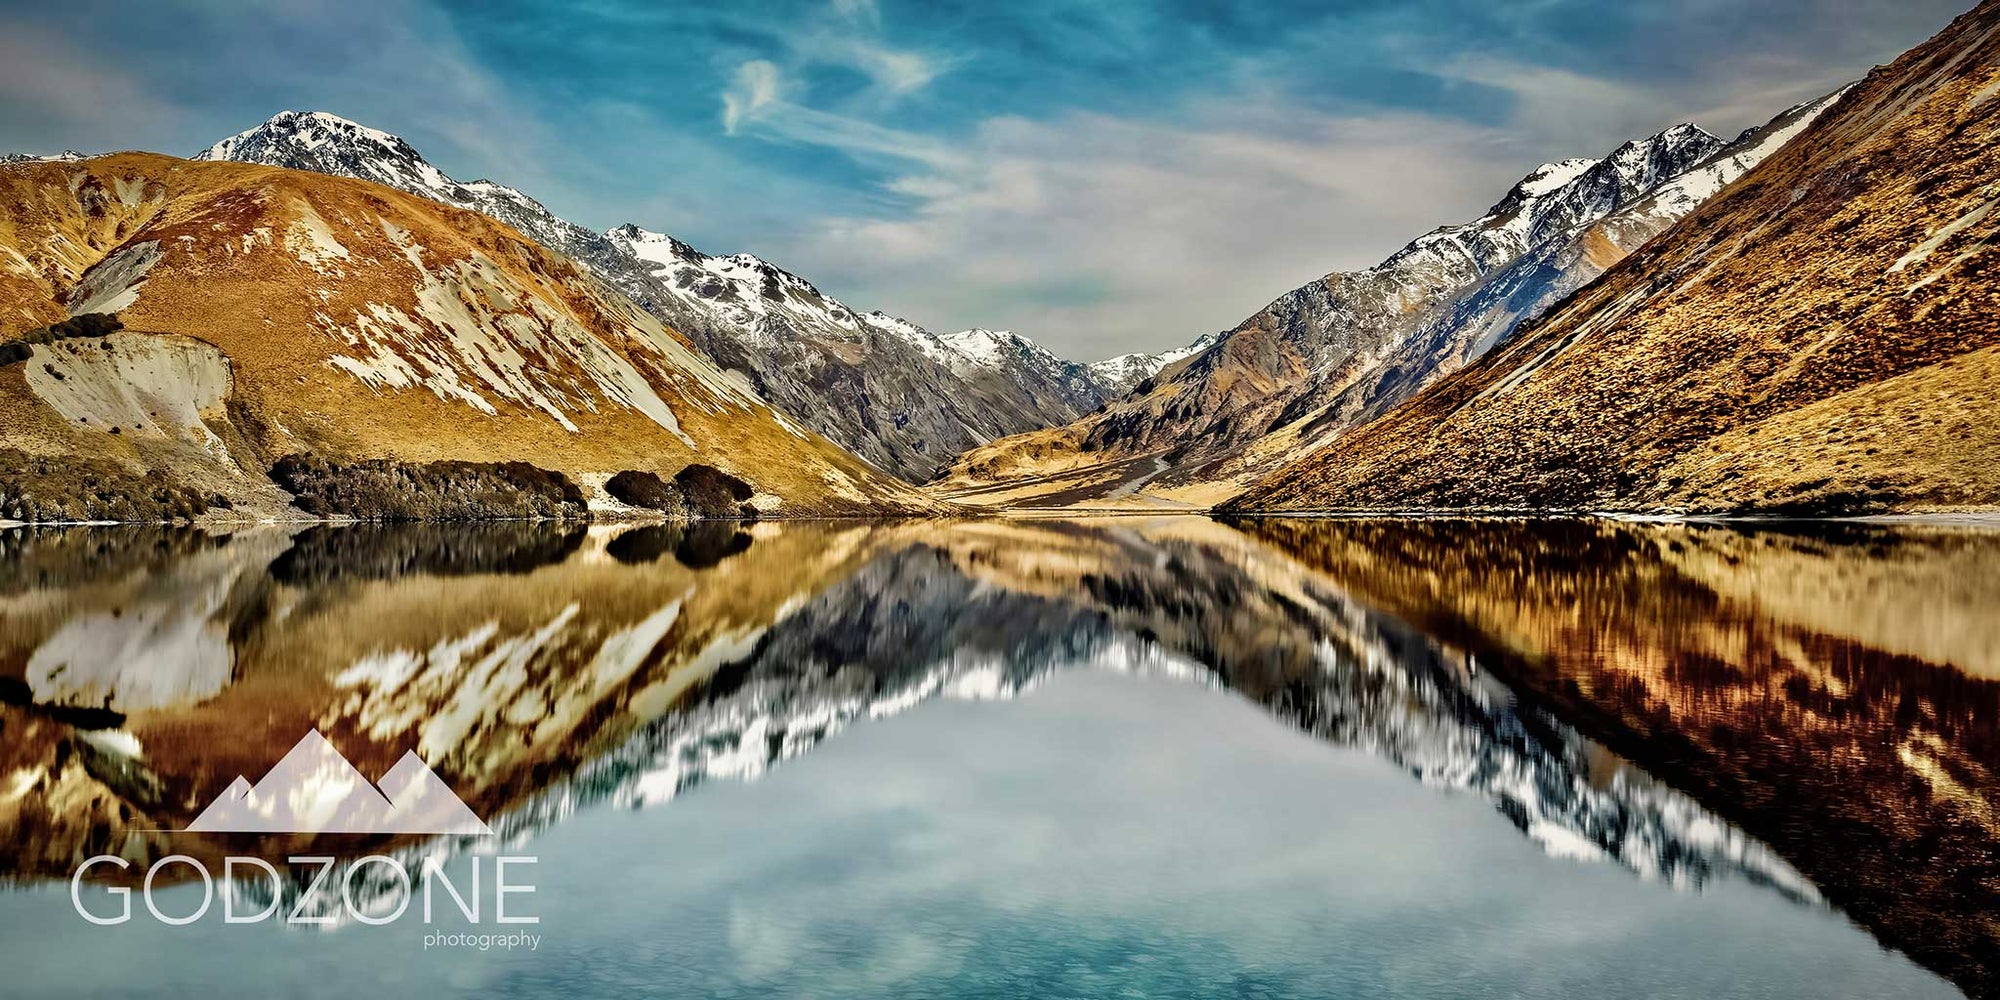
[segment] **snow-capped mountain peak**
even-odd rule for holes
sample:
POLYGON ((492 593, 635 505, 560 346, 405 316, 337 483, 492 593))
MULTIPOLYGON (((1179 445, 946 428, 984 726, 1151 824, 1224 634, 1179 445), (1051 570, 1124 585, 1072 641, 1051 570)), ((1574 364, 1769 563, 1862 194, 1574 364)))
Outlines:
POLYGON ((635 224, 627 223, 607 231, 604 236, 617 248, 640 260, 661 264, 675 262, 696 263, 708 256, 670 235, 647 230, 635 224))
POLYGON ((1087 366, 1100 385, 1105 387, 1107 398, 1121 396, 1170 366, 1204 352, 1219 341, 1221 333, 1210 333, 1202 336, 1186 346, 1160 353, 1133 352, 1091 363, 1087 366))
POLYGON ((1571 182, 1596 165, 1599 161, 1588 158, 1571 158, 1543 164, 1525 177, 1515 186, 1515 191, 1529 197, 1541 195, 1557 190, 1571 182))
POLYGON ((88 158, 83 154, 74 150, 67 149, 59 153, 46 155, 26 153, 18 153, 0 154, 0 164, 44 162, 75 162, 88 158))
POLYGON ((969 361, 979 364, 995 364, 1002 360, 1009 351, 1036 351, 1041 350, 1026 339, 1007 331, 998 331, 981 328, 974 328, 942 336, 943 341, 969 361))
POLYGON ((398 136, 326 112, 283 111, 253 128, 221 140, 192 158, 198 160, 276 163, 282 160, 285 166, 330 174, 356 177, 419 193, 441 192, 459 186, 421 156, 414 148, 398 136))
POLYGON ((946 365, 965 377, 982 370, 1006 374, 1025 382, 1050 384, 1075 397, 1102 401, 1104 390, 1089 367, 1057 356, 1032 340, 1013 332, 974 328, 939 337, 945 347, 958 356, 946 365))

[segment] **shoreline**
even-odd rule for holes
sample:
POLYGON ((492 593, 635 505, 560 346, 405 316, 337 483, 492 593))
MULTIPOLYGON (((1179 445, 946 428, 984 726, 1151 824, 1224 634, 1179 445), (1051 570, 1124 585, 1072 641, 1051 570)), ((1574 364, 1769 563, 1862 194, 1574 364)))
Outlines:
POLYGON ((579 525, 734 524, 782 523, 995 520, 1078 520, 1129 517, 1134 518, 1193 517, 1227 522, 1242 520, 1395 520, 1536 521, 1604 521, 1641 524, 1734 524, 1839 523, 1970 527, 2000 529, 2000 509, 1821 516, 1754 514, 1663 514, 1604 511, 1419 510, 1400 511, 1350 510, 1283 512, 1220 512, 1210 509, 1075 508, 1071 509, 994 509, 931 514, 898 513, 778 516, 751 518, 681 518, 630 516, 573 518, 515 517, 443 519, 382 519, 311 516, 149 521, 91 520, 26 522, 0 518, 0 530, 31 528, 124 527, 246 528, 277 525, 321 526, 388 525, 465 525, 518 523, 579 525))

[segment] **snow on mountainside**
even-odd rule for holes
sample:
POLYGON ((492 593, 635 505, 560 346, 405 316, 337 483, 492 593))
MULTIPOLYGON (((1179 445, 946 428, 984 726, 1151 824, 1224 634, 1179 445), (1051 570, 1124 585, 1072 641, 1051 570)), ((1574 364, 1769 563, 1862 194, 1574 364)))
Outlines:
POLYGON ((1691 123, 1623 144, 1601 159, 1569 159, 1543 164, 1520 180, 1480 218, 1420 236, 1374 268, 1333 274, 1286 294, 1191 358, 1134 387, 1141 391, 1071 425, 995 443, 961 457, 944 483, 969 503, 987 497, 1017 502, 1044 495, 1059 503, 1093 500, 1143 487, 1148 495, 1206 505, 1227 496, 1254 477, 1243 465, 1263 466, 1295 456, 1300 422, 1325 416, 1318 408, 1363 382, 1393 383, 1364 403, 1391 405, 1442 373, 1502 341, 1527 316, 1589 280, 1652 233, 1665 227, 1769 152, 1769 144, 1731 145, 1691 123), (1593 230, 1592 226, 1643 204, 1647 221, 1622 236, 1593 230), (1443 344, 1435 350, 1398 351, 1431 340, 1443 344), (1462 335, 1482 323, 1485 330, 1468 342, 1462 335))
POLYGON ((781 315, 792 329, 811 327, 840 330, 857 339, 870 331, 889 334, 918 349, 925 357, 963 377, 993 371, 1022 377, 1028 383, 1070 384, 1067 389, 1081 402, 1095 398, 1099 391, 1084 365, 1062 359, 1025 337, 1011 332, 974 329, 941 336, 906 320, 878 311, 858 313, 803 279, 750 254, 711 257, 669 235, 653 232, 629 223, 610 230, 605 236, 616 246, 652 267, 653 277, 695 293, 716 318, 736 324, 758 336, 771 337, 785 328, 767 321, 781 315))
POLYGON ((1205 334, 1187 346, 1157 354, 1138 352, 1130 353, 1091 363, 1087 366, 1108 398, 1118 398, 1133 390, 1141 384, 1174 364, 1199 354, 1219 341, 1221 333, 1205 334))
POLYGON ((77 162, 86 158, 85 154, 72 150, 65 150, 57 154, 43 155, 24 153, 16 153, 0 154, 0 164, 43 162, 77 162))
POLYGON ((1229 472, 1241 476, 1308 452, 1350 428, 1384 414, 1432 382, 1459 369, 1506 341, 1518 328, 1598 277, 1609 267, 1728 186, 1799 133, 1839 98, 1843 91, 1792 108, 1765 125, 1748 130, 1696 166, 1657 185, 1644 197, 1631 200, 1618 210, 1546 240, 1476 285, 1401 344, 1394 352, 1356 377, 1342 371, 1315 378, 1279 416, 1279 426, 1230 464, 1229 472))
POLYGON ((505 221, 541 244, 577 261, 701 347, 723 368, 738 372, 767 399, 809 426, 879 467, 915 482, 927 479, 963 450, 991 439, 1073 419, 1102 403, 1103 395, 1087 368, 1062 361, 1037 348, 1001 353, 984 366, 920 327, 878 312, 860 314, 783 269, 749 254, 709 256, 674 238, 628 224, 600 234, 560 218, 525 193, 490 181, 459 182, 442 173, 400 137, 322 112, 286 112, 198 153, 197 159, 251 162, 370 180, 505 221))
POLYGON ((1102 391, 1088 366, 1061 358, 1027 338, 1012 332, 975 328, 939 338, 959 359, 947 363, 957 373, 970 376, 981 370, 1006 372, 1023 381, 1052 385, 1079 399, 1095 398, 1102 402, 1102 391))

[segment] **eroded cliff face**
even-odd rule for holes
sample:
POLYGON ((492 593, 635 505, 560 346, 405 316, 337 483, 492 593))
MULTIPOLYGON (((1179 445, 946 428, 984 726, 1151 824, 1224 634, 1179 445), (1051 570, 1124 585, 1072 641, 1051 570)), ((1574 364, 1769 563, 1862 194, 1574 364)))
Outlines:
POLYGON ((124 328, 101 336, 31 336, 0 365, 0 394, 13 418, 0 427, 0 449, 18 453, 50 483, 152 475, 222 506, 270 513, 286 503, 265 473, 284 454, 308 453, 335 460, 522 462, 564 475, 588 492, 625 469, 665 474, 699 463, 737 472, 760 489, 765 512, 821 513, 929 509, 929 500, 794 423, 612 288, 494 220, 367 183, 269 167, 181 161, 148 154, 0 165, 0 312, 19 317, 5 328, 10 339, 73 314, 115 313, 124 328))
POLYGON ((1257 484, 1230 508, 1269 511, 1328 509, 1581 509, 1665 512, 1841 513, 1989 509, 2000 502, 2000 442, 1991 419, 2000 384, 2000 336, 1989 256, 1996 222, 1991 188, 2000 106, 1988 99, 2000 74, 1999 8, 1988 2, 1864 81, 1757 170, 1634 254, 1514 341, 1385 416, 1257 484))

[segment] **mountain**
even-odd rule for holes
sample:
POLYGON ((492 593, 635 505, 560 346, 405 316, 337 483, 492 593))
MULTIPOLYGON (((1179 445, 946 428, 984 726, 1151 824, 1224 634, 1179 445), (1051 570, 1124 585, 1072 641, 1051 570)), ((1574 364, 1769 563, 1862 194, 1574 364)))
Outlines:
POLYGON ((0 164, 24 163, 29 162, 76 162, 86 158, 83 154, 73 150, 65 150, 57 154, 42 155, 22 153, 14 153, 0 154, 0 164))
POLYGON ((1384 358, 1351 379, 1343 372, 1318 375, 1280 413, 1271 432, 1211 473, 1215 478, 1244 483, 1324 444, 1353 427, 1373 420, 1436 381, 1507 341, 1519 327, 1594 280, 1608 268, 1743 175, 1807 127, 1845 91, 1790 108, 1766 125, 1751 129, 1699 165, 1664 182, 1610 214, 1547 239, 1469 289, 1384 358))
POLYGON ((743 372, 753 385, 814 427, 875 464, 915 482, 927 480, 963 450, 996 437, 1064 422, 1101 404, 1103 394, 1081 365, 1058 358, 1023 337, 1009 333, 1007 350, 994 349, 988 330, 941 335, 879 311, 858 313, 806 281, 750 254, 711 257, 674 238, 629 224, 612 229, 605 237, 625 259, 601 265, 644 306, 690 336, 727 369, 743 372))
POLYGON ((1204 506, 1240 490, 1253 476, 1301 453, 1306 444, 1372 416, 1509 337, 1519 323, 1577 288, 1769 153, 1823 105, 1796 108, 1730 144, 1688 123, 1624 144, 1602 159, 1572 159, 1544 164, 1521 180, 1480 219, 1425 234, 1372 269, 1332 274, 1280 297, 1195 356, 1136 387, 1133 395, 1070 425, 999 441, 963 456, 941 485, 968 503, 993 498, 1053 504, 1114 498, 1140 488, 1160 499, 1204 506))
POLYGON ((2000 237, 1993 187, 2000 105, 1987 100, 2000 86, 2000 4, 1988 2, 1859 84, 1748 177, 1706 203, 1509 343, 1390 413, 1258 483, 1230 506, 1241 510, 1366 509, 1577 509, 1667 513, 1762 512, 1824 514, 1987 508, 2000 501, 2000 438, 1992 418, 2000 358, 1991 244, 2000 237))
POLYGON ((197 154, 197 159, 257 163, 369 180, 501 220, 551 250, 572 258, 692 341, 727 371, 736 372, 782 411, 886 471, 919 483, 930 478, 961 451, 987 440, 1071 420, 1101 404, 1104 394, 1085 368, 1057 359, 1018 336, 1024 349, 977 356, 955 351, 937 334, 878 312, 858 313, 789 272, 749 254, 709 256, 674 238, 628 224, 600 234, 561 219, 521 191, 485 180, 458 182, 437 169, 401 138, 323 112, 286 112, 197 154))
POLYGON ((801 428, 600 279, 491 218, 361 181, 269 167, 128 153, 71 162, 25 162, 0 167, 0 357, 0 519, 159 518, 223 511, 234 517, 301 512, 379 517, 553 516, 618 504, 605 487, 618 472, 640 477, 693 475, 686 490, 741 490, 735 498, 769 514, 934 510, 930 500, 801 428))
POLYGON ((1221 334, 1204 335, 1185 347, 1158 354, 1130 353, 1091 363, 1087 366, 1102 389, 1107 399, 1116 399, 1130 392, 1171 365, 1201 353, 1217 341, 1221 334))

